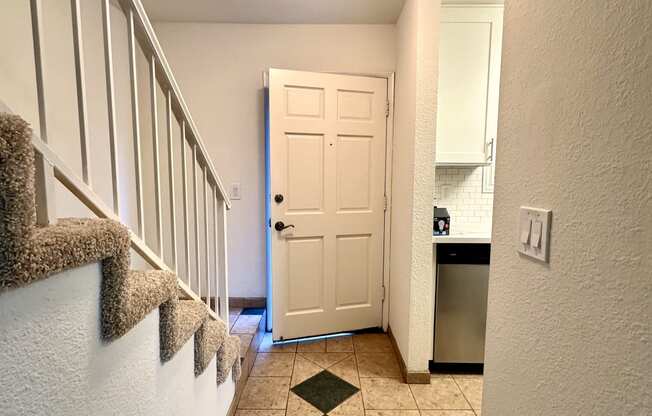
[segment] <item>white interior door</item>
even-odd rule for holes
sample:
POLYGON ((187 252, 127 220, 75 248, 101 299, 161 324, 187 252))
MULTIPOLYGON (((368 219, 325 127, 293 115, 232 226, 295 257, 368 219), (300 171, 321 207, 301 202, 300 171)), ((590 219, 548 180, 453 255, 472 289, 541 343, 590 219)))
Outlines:
POLYGON ((383 285, 383 254, 387 79, 380 78, 271 69, 269 73, 269 103, 272 258, 273 336, 274 340, 296 338, 380 326, 382 317, 383 285), (276 223, 292 226, 282 231, 275 230, 276 223), (277 203, 275 195, 282 195, 282 201, 277 203))

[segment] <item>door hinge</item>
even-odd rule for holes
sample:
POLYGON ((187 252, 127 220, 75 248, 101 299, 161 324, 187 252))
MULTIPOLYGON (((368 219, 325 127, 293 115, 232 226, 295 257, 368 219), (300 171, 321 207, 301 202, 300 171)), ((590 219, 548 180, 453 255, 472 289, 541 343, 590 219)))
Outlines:
POLYGON ((384 210, 386 213, 388 206, 388 200, 387 195, 384 195, 384 210))
POLYGON ((382 286, 382 290, 381 297, 382 297, 381 299, 383 302, 386 298, 386 288, 383 284, 382 286))
POLYGON ((388 99, 386 102, 386 117, 389 117, 390 113, 390 102, 388 99))

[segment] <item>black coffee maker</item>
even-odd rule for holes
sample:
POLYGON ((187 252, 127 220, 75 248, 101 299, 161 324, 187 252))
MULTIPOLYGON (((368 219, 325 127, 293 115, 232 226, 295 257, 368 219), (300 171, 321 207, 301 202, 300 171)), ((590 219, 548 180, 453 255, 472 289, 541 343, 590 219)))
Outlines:
POLYGON ((450 235, 450 216, 446 208, 439 208, 435 206, 434 208, 433 225, 433 235, 438 236, 443 236, 450 235))

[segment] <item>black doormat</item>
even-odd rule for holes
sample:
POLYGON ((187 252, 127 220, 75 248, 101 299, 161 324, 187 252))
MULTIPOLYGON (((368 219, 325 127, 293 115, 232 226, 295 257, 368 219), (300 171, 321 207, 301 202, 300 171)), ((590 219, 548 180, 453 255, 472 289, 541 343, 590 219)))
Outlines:
POLYGON ((264 315, 262 314, 266 311, 265 310, 264 308, 244 308, 241 313, 241 315, 264 315))
POLYGON ((359 391, 359 389, 351 384, 326 370, 324 370, 294 387, 290 390, 317 408, 324 414, 328 413, 342 403, 359 391))

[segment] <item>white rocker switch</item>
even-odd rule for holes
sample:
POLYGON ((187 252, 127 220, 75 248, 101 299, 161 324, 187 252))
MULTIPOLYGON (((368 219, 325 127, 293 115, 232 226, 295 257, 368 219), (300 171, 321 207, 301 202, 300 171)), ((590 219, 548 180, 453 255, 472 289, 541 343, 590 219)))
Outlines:
POLYGON ((527 207, 520 207, 519 218, 518 252, 526 256, 534 258, 543 262, 548 262, 549 256, 549 246, 552 214, 550 210, 527 207))
POLYGON ((532 234, 531 241, 530 245, 534 248, 538 249, 540 248, 542 233, 542 222, 538 221, 534 221, 533 223, 532 230, 532 234))
POLYGON ((523 222, 523 219, 521 223, 520 242, 523 244, 528 244, 530 239, 531 225, 532 222, 530 218, 526 218, 523 222))

